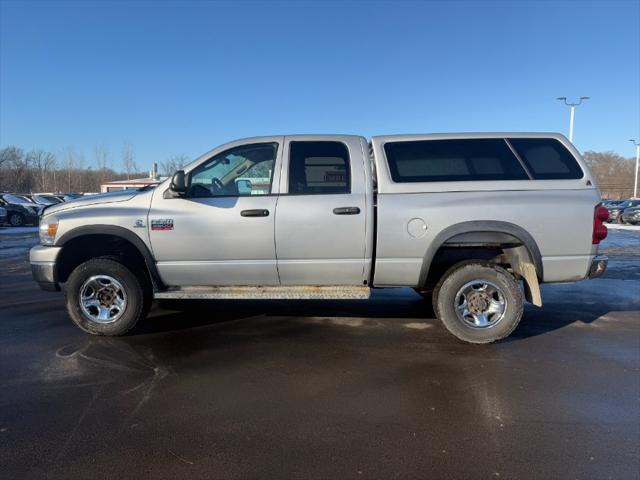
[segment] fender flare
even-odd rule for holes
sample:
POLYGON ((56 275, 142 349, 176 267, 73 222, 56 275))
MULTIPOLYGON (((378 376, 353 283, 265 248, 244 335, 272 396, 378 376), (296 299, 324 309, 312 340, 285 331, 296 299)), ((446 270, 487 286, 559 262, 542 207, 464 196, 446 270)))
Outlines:
POLYGON ((518 239, 524 245, 528 252, 532 262, 535 266, 537 276, 541 281, 543 277, 543 270, 542 257, 537 244, 531 234, 521 227, 512 223, 492 220, 480 220, 463 222, 449 226, 437 234, 433 240, 429 245, 425 253, 420 274, 420 286, 425 284, 431 264, 434 257, 439 248, 443 246, 449 239, 457 235, 468 233, 478 233, 482 232, 493 233, 502 233, 510 235, 518 239))
POLYGON ((138 235, 123 227, 112 225, 97 224, 77 227, 65 233, 55 242, 55 246, 62 247, 71 240, 84 236, 91 235, 109 235, 119 237, 131 243, 139 252, 143 257, 154 286, 161 290, 167 289, 160 276, 156 266, 155 260, 148 247, 142 239, 138 235))

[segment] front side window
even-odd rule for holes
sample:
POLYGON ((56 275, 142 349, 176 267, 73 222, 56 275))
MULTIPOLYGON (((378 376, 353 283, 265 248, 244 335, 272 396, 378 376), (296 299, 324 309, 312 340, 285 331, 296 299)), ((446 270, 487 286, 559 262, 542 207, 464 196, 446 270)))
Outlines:
POLYGON ((235 147, 213 157, 199 166, 190 173, 190 180, 188 192, 188 197, 244 196, 265 195, 270 194, 274 166, 277 150, 277 143, 260 143, 235 147))
POLYGON ((350 176, 349 155, 346 145, 340 142, 328 141, 295 141, 290 143, 289 184, 289 194, 337 194, 350 193, 350 176))
POLYGON ((487 180, 525 180, 529 178, 523 167, 503 139, 457 139, 453 140, 431 140, 388 142, 383 146, 393 181, 397 183, 415 182, 462 181, 487 180))

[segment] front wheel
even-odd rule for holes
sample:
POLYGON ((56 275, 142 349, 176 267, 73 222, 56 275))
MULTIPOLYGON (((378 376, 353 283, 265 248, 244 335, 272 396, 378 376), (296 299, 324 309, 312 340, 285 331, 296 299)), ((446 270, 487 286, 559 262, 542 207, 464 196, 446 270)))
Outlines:
POLYGON ((107 258, 95 258, 80 264, 71 274, 65 286, 67 309, 73 322, 84 331, 91 334, 112 336, 121 335, 130 330, 136 324, 138 320, 146 316, 151 300, 151 290, 146 279, 143 274, 136 274, 117 261, 107 258))
POLYGON ((507 336, 516 328, 523 314, 523 295, 518 283, 512 275, 503 268, 494 264, 478 262, 466 262, 454 266, 443 275, 434 292, 434 309, 438 318, 442 321, 447 330, 462 341, 480 344, 494 342, 507 336))
POLYGON ((25 221, 24 216, 18 213, 11 213, 8 220, 9 224, 14 227, 19 227, 24 225, 25 221))

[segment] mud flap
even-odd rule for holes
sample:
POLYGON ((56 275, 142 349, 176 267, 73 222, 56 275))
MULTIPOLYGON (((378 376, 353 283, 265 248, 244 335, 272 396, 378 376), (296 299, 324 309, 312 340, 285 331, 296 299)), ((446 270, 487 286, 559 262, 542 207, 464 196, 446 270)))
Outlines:
POLYGON ((535 267, 525 246, 518 247, 504 249, 504 254, 508 263, 510 264, 514 272, 521 276, 524 280, 525 292, 525 299, 536 306, 541 307, 542 303, 541 292, 535 267))

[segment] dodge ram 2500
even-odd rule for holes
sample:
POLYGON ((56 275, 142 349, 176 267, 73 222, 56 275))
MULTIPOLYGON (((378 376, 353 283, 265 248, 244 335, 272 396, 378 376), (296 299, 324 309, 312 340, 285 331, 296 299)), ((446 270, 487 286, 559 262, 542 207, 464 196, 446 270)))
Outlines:
POLYGON ((41 243, 29 252, 34 279, 46 290, 59 290, 63 284, 70 318, 86 332, 99 335, 123 335, 146 315, 153 299, 337 299, 368 298, 371 289, 409 287, 432 300, 435 313, 453 335, 466 342, 489 343, 511 334, 522 316, 524 299, 541 307, 540 282, 572 282, 602 274, 608 259, 598 255, 598 244, 606 235, 607 210, 599 204, 600 196, 589 168, 564 135, 540 133, 478 133, 375 136, 371 139, 342 135, 302 135, 259 137, 233 141, 206 153, 157 187, 123 191, 84 198, 47 207, 40 222, 41 243))

